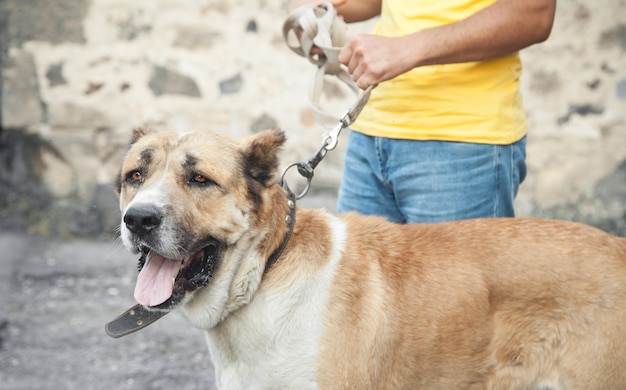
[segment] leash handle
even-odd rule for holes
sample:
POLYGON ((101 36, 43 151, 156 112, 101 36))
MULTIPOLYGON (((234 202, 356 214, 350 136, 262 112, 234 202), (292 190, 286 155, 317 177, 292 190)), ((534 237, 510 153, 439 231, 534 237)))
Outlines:
POLYGON ((306 58, 312 63, 318 66, 322 65, 330 57, 330 62, 337 62, 336 58, 339 52, 346 42, 347 38, 347 27, 344 21, 337 17, 337 13, 331 2, 326 2, 316 6, 306 5, 294 9, 288 16, 283 24, 283 37, 288 47, 295 53, 306 58), (314 46, 318 47, 322 51, 322 55, 311 52, 314 46))
POLYGON ((332 3, 328 1, 317 6, 307 5, 297 8, 291 12, 283 24, 283 37, 288 47, 297 54, 306 58, 313 64, 317 66, 317 70, 310 84, 308 94, 309 106, 317 122, 324 127, 331 127, 337 121, 337 117, 327 112, 321 107, 321 100, 326 76, 334 76, 343 83, 358 97, 361 91, 346 68, 339 61, 339 53, 347 42, 348 25, 339 17, 332 3))
POLYGON ((304 190, 295 199, 302 199, 309 191, 315 169, 328 152, 336 148, 339 136, 342 130, 352 125, 369 99, 373 86, 369 86, 362 93, 345 67, 339 63, 338 54, 347 41, 347 26, 343 20, 337 16, 336 10, 330 1, 316 6, 303 6, 292 11, 283 24, 283 36, 288 47, 297 54, 306 58, 318 67, 309 92, 310 107, 318 123, 324 126, 334 126, 323 135, 322 146, 305 162, 296 162, 288 165, 283 171, 280 179, 282 183, 286 183, 285 176, 288 170, 295 166, 301 176, 307 180, 304 190), (338 121, 322 111, 319 104, 325 75, 333 75, 346 84, 358 98, 338 121), (312 52, 315 45, 322 51, 322 55, 312 52), (293 34, 297 40, 297 44, 292 42, 293 34))

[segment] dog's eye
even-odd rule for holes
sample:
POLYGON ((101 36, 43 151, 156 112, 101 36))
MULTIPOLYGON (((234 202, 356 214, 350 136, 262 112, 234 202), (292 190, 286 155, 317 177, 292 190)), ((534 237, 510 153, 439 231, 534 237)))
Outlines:
POLYGON ((196 175, 193 177, 193 181, 197 183, 203 184, 207 182, 207 180, 204 176, 200 175, 196 175))
POLYGON ((212 183, 212 181, 204 176, 199 174, 194 174, 189 180, 189 185, 205 186, 212 183))
POLYGON ((142 172, 138 171, 132 171, 128 173, 126 177, 126 181, 133 184, 141 183, 143 181, 144 177, 142 173, 142 172))

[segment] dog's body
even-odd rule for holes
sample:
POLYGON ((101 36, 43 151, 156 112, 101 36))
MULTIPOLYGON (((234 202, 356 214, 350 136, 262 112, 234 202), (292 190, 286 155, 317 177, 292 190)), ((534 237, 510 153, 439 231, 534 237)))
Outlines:
POLYGON ((396 225, 382 219, 351 214, 337 217, 320 210, 297 209, 295 226, 284 251, 268 271, 265 266, 282 242, 289 227, 284 218, 290 213, 285 191, 276 181, 277 153, 285 138, 280 132, 266 132, 240 142, 205 132, 189 134, 139 134, 123 166, 119 189, 123 214, 122 238, 126 245, 145 254, 147 262, 138 279, 135 297, 142 304, 168 310, 177 307, 194 326, 206 330, 219 384, 226 389, 535 389, 626 389, 626 240, 580 224, 534 219, 488 219, 436 224, 396 225))

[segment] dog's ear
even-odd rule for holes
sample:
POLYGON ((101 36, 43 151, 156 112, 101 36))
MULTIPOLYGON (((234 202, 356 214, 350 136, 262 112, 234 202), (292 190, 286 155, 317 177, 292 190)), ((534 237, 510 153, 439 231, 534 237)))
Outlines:
POLYGON ((131 141, 130 143, 131 145, 135 143, 142 137, 148 134, 154 133, 155 132, 151 129, 141 128, 137 128, 133 129, 131 141))
POLYGON ((251 137, 244 148, 244 167, 246 174, 266 187, 272 184, 275 177, 279 162, 278 155, 286 139, 284 132, 277 130, 268 130, 251 137))

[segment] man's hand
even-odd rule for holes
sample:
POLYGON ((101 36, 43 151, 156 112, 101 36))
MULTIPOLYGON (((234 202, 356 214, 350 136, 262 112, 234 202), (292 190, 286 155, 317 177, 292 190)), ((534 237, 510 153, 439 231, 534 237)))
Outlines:
POLYGON ((371 85, 376 85, 381 82, 388 80, 408 71, 413 68, 413 60, 404 55, 405 52, 403 47, 405 39, 401 38, 391 38, 368 34, 364 34, 356 36, 349 41, 339 54, 339 61, 347 66, 348 70, 359 88, 364 89, 371 85))

